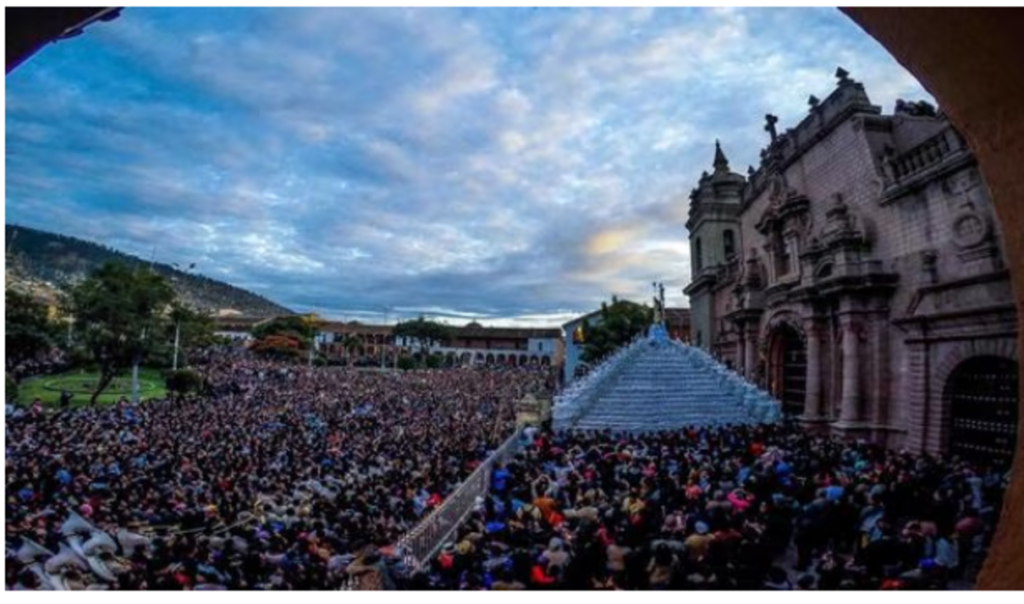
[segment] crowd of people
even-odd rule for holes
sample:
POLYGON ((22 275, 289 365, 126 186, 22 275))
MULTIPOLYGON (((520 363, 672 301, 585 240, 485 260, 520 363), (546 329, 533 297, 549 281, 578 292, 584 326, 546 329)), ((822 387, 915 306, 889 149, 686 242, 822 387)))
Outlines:
POLYGON ((518 456, 494 472, 491 491, 452 541, 443 548, 413 584, 444 589, 828 589, 917 589, 969 585, 996 521, 1008 475, 998 469, 816 436, 782 424, 694 429, 643 435, 603 433, 536 433, 518 456))
POLYGON ((370 548, 386 549, 438 504, 513 430, 515 402, 528 393, 542 394, 549 374, 538 370, 505 371, 467 370, 381 372, 295 367, 227 355, 202 366, 210 391, 201 396, 93 408, 42 410, 37 404, 6 418, 6 580, 8 589, 36 589, 44 586, 16 554, 28 539, 55 553, 66 539, 60 530, 73 512, 107 535, 130 530, 135 546, 111 556, 107 565, 117 580, 104 582, 70 564, 62 569, 66 586, 117 589, 336 589, 350 579, 349 566, 370 548))
POLYGON ((6 358, 6 373, 17 381, 40 375, 46 375, 58 373, 67 367, 68 361, 64 352, 58 348, 53 348, 35 356, 16 363, 6 358))
POLYGON ((551 373, 543 368, 463 369, 387 372, 291 366, 222 352, 200 359, 207 387, 203 394, 144 403, 70 409, 30 406, 6 417, 6 588, 41 589, 46 581, 19 552, 29 541, 57 553, 67 541, 67 522, 77 514, 94 530, 130 538, 104 558, 108 581, 69 563, 56 571, 64 587, 75 589, 335 589, 353 585, 365 589, 840 589, 941 588, 970 582, 994 526, 1008 477, 1005 470, 947 458, 897 451, 812 434, 790 425, 710 427, 646 434, 558 432, 529 428, 520 451, 491 473, 491 489, 455 535, 423 568, 402 568, 395 542, 441 503, 514 429, 515 403, 527 394, 550 395, 551 373))

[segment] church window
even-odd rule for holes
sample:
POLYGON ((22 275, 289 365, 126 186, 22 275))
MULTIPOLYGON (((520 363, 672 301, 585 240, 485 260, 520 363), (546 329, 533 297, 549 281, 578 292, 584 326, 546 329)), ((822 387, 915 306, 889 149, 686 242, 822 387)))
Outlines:
POLYGON ((732 230, 725 230, 723 234, 724 256, 727 259, 734 255, 735 251, 735 245, 734 234, 732 230))

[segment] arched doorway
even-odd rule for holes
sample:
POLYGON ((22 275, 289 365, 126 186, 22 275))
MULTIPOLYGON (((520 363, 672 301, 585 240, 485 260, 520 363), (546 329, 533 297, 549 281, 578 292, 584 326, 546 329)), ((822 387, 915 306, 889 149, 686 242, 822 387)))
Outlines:
POLYGON ((955 368, 946 381, 944 399, 949 406, 950 415, 949 428, 949 452, 962 458, 985 464, 992 463, 1001 468, 1009 468, 1012 463, 1016 442, 1018 419, 1018 386, 1019 374, 1016 362, 1002 357, 980 356, 968 359, 955 368))
POLYGON ((799 332, 789 324, 781 324, 773 331, 769 339, 768 370, 770 393, 781 401, 784 414, 795 417, 803 414, 805 401, 807 361, 805 344, 799 332))

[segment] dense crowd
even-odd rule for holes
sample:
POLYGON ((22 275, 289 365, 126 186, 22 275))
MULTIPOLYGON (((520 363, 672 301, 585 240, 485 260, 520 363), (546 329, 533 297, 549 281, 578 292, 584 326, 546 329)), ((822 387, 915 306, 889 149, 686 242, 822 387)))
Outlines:
POLYGON ((515 402, 528 393, 546 394, 552 376, 545 369, 457 369, 395 373, 287 366, 220 352, 201 360, 209 390, 202 395, 130 405, 45 411, 37 404, 9 415, 5 424, 7 589, 39 589, 56 580, 69 589, 336 589, 347 584, 366 589, 838 589, 937 588, 969 583, 993 529, 1008 475, 1001 470, 952 459, 907 453, 810 434, 788 425, 699 428, 653 434, 556 433, 530 428, 519 452, 492 472, 491 490, 449 542, 418 571, 393 565, 395 541, 440 504, 513 430, 515 402), (18 554, 30 539, 52 553, 66 551, 68 520, 77 515, 93 530, 118 537, 120 548, 98 554, 111 578, 105 580, 79 563, 54 563, 48 575, 18 554))
POLYGON ((1007 475, 993 468, 810 435, 794 427, 772 426, 694 429, 645 435, 538 433, 517 457, 493 473, 491 491, 453 541, 445 546, 416 579, 419 585, 450 589, 877 589, 943 588, 953 584, 967 585, 980 560, 997 516, 1007 475))
POLYGON ((28 359, 16 363, 6 358, 6 373, 17 381, 40 375, 47 375, 63 371, 68 365, 66 356, 63 351, 57 348, 53 348, 28 359))
MULTIPOLYGON (((45 579, 15 556, 27 538, 56 553, 68 539, 60 530, 73 511, 94 529, 113 535, 129 530, 128 543, 104 562, 115 578, 102 586, 117 589, 333 589, 346 582, 353 555, 373 547, 386 548, 438 504, 513 430, 515 401, 528 393, 542 393, 549 374, 538 370, 457 370, 393 373, 304 368, 226 357, 203 366, 211 391, 204 396, 45 413, 35 404, 6 418, 6 585, 8 589, 37 589, 45 579)), ((86 588, 97 578, 70 563, 57 571, 66 587, 86 588)))

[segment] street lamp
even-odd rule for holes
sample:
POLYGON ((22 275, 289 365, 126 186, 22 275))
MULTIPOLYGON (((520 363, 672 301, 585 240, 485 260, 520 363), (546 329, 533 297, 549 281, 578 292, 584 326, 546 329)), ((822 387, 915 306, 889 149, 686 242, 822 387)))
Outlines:
MULTIPOLYGON (((180 345, 180 337, 181 313, 178 313, 176 320, 174 346, 172 368, 173 371, 177 371, 180 345)), ((177 263, 173 263, 174 268, 187 275, 191 275, 192 271, 196 268, 196 263, 192 263, 184 271, 177 263)))
POLYGON ((317 339, 319 334, 316 329, 317 315, 314 311, 310 316, 309 324, 311 337, 308 359, 308 367, 313 367, 315 352, 318 352, 318 344, 317 339))
POLYGON ((380 369, 386 369, 386 358, 385 351, 387 336, 386 331, 386 327, 388 323, 388 316, 392 308, 385 306, 383 310, 384 323, 383 326, 385 330, 381 337, 380 369))

